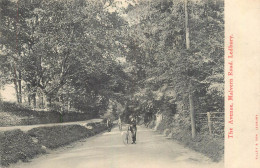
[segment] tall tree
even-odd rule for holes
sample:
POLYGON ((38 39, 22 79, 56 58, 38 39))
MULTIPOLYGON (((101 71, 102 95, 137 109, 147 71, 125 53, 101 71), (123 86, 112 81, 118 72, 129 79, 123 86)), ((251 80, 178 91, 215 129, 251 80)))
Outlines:
MULTIPOLYGON (((194 107, 193 92, 192 77, 190 78, 189 87, 189 91, 188 89, 189 97, 189 104, 190 112, 191 122, 192 138, 195 138, 196 134, 196 129, 195 114, 194 107)), ((184 0, 185 19, 185 28, 186 44, 186 49, 189 50, 190 48, 190 39, 189 34, 190 36, 189 27, 189 21, 188 17, 189 19, 188 10, 188 0, 184 0)))

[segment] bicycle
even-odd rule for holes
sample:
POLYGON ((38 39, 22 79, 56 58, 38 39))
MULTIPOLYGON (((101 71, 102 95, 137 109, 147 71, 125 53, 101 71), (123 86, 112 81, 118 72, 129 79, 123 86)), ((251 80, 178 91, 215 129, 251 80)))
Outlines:
POLYGON ((130 144, 130 143, 132 139, 131 132, 129 128, 129 126, 127 130, 128 131, 124 131, 121 133, 123 142, 125 145, 130 144))

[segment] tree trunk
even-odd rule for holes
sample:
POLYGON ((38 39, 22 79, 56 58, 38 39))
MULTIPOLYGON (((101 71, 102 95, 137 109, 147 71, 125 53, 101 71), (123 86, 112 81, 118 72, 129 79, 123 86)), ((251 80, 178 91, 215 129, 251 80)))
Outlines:
POLYGON ((189 94, 189 104, 190 110, 191 124, 192 134, 192 138, 194 139, 196 135, 196 130, 195 115, 194 106, 193 93, 191 81, 191 79, 190 79, 189 94))
POLYGON ((67 112, 69 112, 70 108, 70 101, 68 99, 67 104, 67 112))
POLYGON ((18 96, 19 94, 19 103, 22 103, 22 91, 21 78, 21 71, 18 71, 18 80, 19 92, 18 96))
POLYGON ((19 95, 17 81, 17 73, 16 66, 14 63, 13 68, 13 76, 14 80, 13 78, 15 89, 17 101, 18 104, 19 102, 19 95))
POLYGON ((31 95, 29 93, 28 98, 28 105, 31 106, 31 95))
POLYGON ((44 99, 44 95, 42 93, 41 98, 41 108, 44 109, 45 108, 44 105, 45 107, 44 99))
MULTIPOLYGON (((192 76, 189 80, 189 87, 188 91, 189 95, 189 106, 190 110, 191 124, 192 134, 192 138, 195 138, 196 134, 196 128, 195 119, 194 104, 193 95, 192 80, 192 76)), ((185 16, 185 23, 186 45, 186 49, 189 50, 190 48, 189 30, 188 19, 188 0, 184 0, 185 16)))
POLYGON ((37 106, 36 98, 36 94, 35 91, 32 95, 33 101, 33 108, 36 108, 37 106))
POLYGON ((186 49, 189 49, 190 47, 189 31, 188 18, 188 9, 187 5, 188 1, 187 3, 188 0, 184 0, 184 4, 185 14, 185 30, 186 34, 185 32, 186 36, 186 49))
POLYGON ((49 104, 51 107, 52 103, 52 98, 50 98, 49 100, 49 104))

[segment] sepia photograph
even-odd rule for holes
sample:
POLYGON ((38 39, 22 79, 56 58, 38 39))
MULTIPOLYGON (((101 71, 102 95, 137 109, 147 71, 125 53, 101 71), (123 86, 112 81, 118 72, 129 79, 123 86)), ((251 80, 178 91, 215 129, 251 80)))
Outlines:
POLYGON ((236 120, 233 116, 233 110, 237 105, 233 103, 235 92, 234 65, 236 34, 225 34, 225 0, 0 0, 0 168, 9 168, 149 168, 169 167, 174 168, 223 168, 227 160, 224 154, 226 149, 225 139, 236 139, 234 124, 236 120))

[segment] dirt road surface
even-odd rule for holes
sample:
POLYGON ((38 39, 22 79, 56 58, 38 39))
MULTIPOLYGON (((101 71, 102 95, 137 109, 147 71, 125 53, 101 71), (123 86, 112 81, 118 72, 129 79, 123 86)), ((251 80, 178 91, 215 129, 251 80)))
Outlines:
MULTIPOLYGON (((131 144, 125 145, 122 140, 122 134, 116 126, 111 132, 105 132, 93 137, 82 140, 64 148, 52 151, 48 154, 38 157, 27 163, 19 163, 10 167, 13 168, 224 168, 223 162, 217 163, 212 162, 210 159, 201 154, 184 147, 176 142, 165 137, 152 130, 142 127, 138 127, 137 136, 137 144, 131 144)), ((124 131, 127 127, 122 127, 124 131)))

